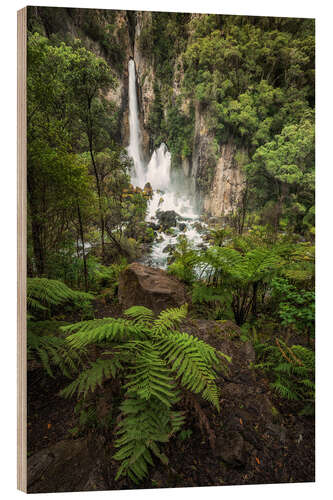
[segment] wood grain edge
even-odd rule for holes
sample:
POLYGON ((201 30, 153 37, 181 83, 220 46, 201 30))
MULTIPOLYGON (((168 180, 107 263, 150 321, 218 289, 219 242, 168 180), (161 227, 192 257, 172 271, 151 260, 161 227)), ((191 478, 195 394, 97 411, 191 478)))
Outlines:
POLYGON ((17 488, 22 491, 27 492, 27 365, 26 322, 26 279, 27 269, 26 265, 27 259, 27 205, 26 201, 27 191, 27 113, 26 90, 27 55, 27 7, 17 11, 17 488))

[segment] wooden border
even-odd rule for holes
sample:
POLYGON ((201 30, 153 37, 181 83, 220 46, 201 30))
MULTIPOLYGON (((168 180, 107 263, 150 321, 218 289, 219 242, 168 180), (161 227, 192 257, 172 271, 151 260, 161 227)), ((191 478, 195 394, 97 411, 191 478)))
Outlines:
POLYGON ((17 488, 27 493, 27 356, 26 333, 26 288, 27 230, 26 194, 27 170, 26 164, 27 158, 27 124, 26 83, 27 61, 27 9, 24 8, 17 12, 17 232, 17 321, 17 409, 17 488))

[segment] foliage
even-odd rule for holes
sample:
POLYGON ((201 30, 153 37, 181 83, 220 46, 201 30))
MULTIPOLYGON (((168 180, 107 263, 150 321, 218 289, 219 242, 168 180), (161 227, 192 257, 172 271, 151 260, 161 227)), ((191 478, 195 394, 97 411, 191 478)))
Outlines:
POLYGON ((96 389, 97 385, 105 384, 111 379, 117 379, 121 383, 124 400, 120 407, 121 411, 121 420, 117 430, 116 445, 119 449, 114 457, 121 462, 117 477, 126 474, 135 481, 140 480, 147 475, 147 467, 152 464, 152 453, 166 463, 167 459, 157 444, 165 442, 180 428, 184 420, 182 413, 172 408, 179 400, 183 389, 200 395, 219 411, 219 396, 216 384, 216 370, 223 369, 226 357, 204 342, 177 329, 187 313, 187 306, 164 310, 155 318, 151 310, 141 306, 135 306, 125 311, 126 319, 105 318, 101 320, 85 321, 64 327, 63 330, 68 333, 67 342, 71 349, 82 349, 91 344, 98 344, 106 349, 101 357, 80 373, 79 377, 63 390, 63 395, 69 397, 77 393, 79 398, 96 389))
POLYGON ((177 240, 177 244, 172 253, 172 263, 168 267, 168 273, 175 275, 179 279, 187 283, 193 282, 196 276, 195 273, 195 267, 198 262, 199 258, 198 254, 193 248, 188 240, 185 235, 180 235, 177 240))
MULTIPOLYGON (((250 205, 252 209, 264 209, 271 212, 269 221, 278 228, 282 216, 288 218, 290 230, 304 231, 314 203, 314 24, 313 20, 295 19, 291 22, 281 18, 274 19, 239 16, 202 15, 192 19, 189 24, 189 37, 186 49, 183 53, 184 79, 182 90, 185 96, 200 107, 209 131, 219 146, 227 142, 235 143, 248 151, 249 159, 244 166, 250 194, 250 205)), ((209 182, 201 186, 206 191, 211 186, 209 182)))
POLYGON ((190 18, 190 14, 159 12, 153 12, 151 23, 147 23, 141 31, 140 35, 139 44, 141 50, 144 55, 151 57, 152 54, 157 77, 165 84, 169 85, 172 78, 174 65, 176 57, 185 47, 185 41, 187 24, 190 18))
POLYGON ((125 258, 122 258, 119 264, 115 263, 108 266, 98 265, 95 274, 95 278, 99 289, 108 288, 117 288, 120 274, 127 266, 127 262, 125 258))
POLYGON ((167 134, 167 142, 173 157, 173 161, 180 163, 182 160, 191 158, 194 133, 194 109, 192 106, 188 113, 184 113, 180 108, 181 101, 178 99, 173 105, 168 108, 166 120, 167 134))
POLYGON ((52 307, 60 305, 70 301, 79 308, 84 302, 93 300, 93 295, 84 292, 72 290, 63 283, 61 281, 43 278, 27 278, 27 306, 30 313, 41 311, 49 311, 52 307))
POLYGON ((286 327, 294 327, 298 332, 303 334, 306 333, 309 339, 314 336, 315 312, 315 296, 314 291, 310 290, 299 289, 283 278, 277 278, 272 281, 273 296, 278 299, 278 314, 282 325, 286 327))
POLYGON ((268 343, 256 345, 256 350, 259 356, 259 362, 254 366, 266 371, 274 380, 271 384, 272 389, 280 396, 289 400, 302 401, 306 403, 305 412, 313 410, 315 389, 314 379, 315 375, 315 356, 312 350, 300 345, 292 345, 290 348, 282 339, 276 338, 274 345, 268 343))
POLYGON ((56 308, 69 304, 72 309, 83 312, 88 308, 93 296, 90 294, 73 290, 60 281, 43 278, 27 278, 27 304, 28 312, 27 335, 27 347, 28 359, 39 359, 49 376, 54 376, 52 366, 57 366, 65 376, 70 377, 78 371, 78 367, 81 363, 81 359, 84 349, 76 350, 69 348, 63 337, 62 333, 60 329, 62 322, 51 320, 46 320, 56 308), (35 320, 41 317, 45 321, 35 320))
POLYGON ((194 289, 194 300, 201 302, 202 301, 218 300, 222 302, 229 299, 236 323, 241 326, 245 321, 250 311, 256 311, 257 303, 257 297, 260 287, 262 287, 277 273, 283 262, 275 250, 272 248, 256 247, 243 253, 233 248, 212 246, 203 253, 201 257, 201 274, 204 278, 203 283, 194 289))
POLYGON ((54 367, 60 368, 61 373, 70 379, 74 374, 78 372, 78 368, 81 364, 83 351, 80 352, 76 350, 70 349, 62 336, 60 330, 61 323, 54 321, 42 321, 38 322, 32 321, 28 321, 27 334, 27 356, 28 360, 39 359, 48 375, 54 377, 54 367))
MULTIPOLYGON (((29 274, 52 277, 57 256, 69 255, 75 240, 82 250, 79 254, 82 260, 84 284, 87 291, 90 282, 89 265, 84 245, 88 228, 97 227, 100 235, 103 259, 105 255, 105 233, 117 252, 127 255, 128 238, 141 238, 144 231, 140 225, 144 219, 148 198, 140 191, 132 190, 129 174, 132 164, 124 148, 117 143, 117 109, 113 102, 104 98, 107 92, 117 86, 114 74, 107 62, 84 47, 78 39, 67 44, 56 39, 52 41, 37 33, 28 33, 28 187, 29 274), (125 240, 125 246, 120 243, 125 240)), ((74 260, 70 265, 76 266, 74 260)))

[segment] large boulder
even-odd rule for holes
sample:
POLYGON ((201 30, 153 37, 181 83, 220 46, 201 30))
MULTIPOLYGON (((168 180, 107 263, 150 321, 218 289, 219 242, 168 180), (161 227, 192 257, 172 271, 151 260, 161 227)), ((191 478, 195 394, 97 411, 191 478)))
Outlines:
POLYGON ((184 285, 174 278, 170 276, 164 271, 160 269, 151 268, 138 263, 132 263, 121 273, 119 281, 118 296, 120 304, 126 309, 134 305, 140 305, 145 306, 151 309, 156 313, 161 312, 164 308, 178 307, 188 301, 184 285))
POLYGON ((156 218, 157 218, 162 229, 164 231, 171 228, 171 227, 175 227, 177 224, 177 218, 179 217, 177 213, 173 210, 163 211, 158 210, 156 213, 156 218))

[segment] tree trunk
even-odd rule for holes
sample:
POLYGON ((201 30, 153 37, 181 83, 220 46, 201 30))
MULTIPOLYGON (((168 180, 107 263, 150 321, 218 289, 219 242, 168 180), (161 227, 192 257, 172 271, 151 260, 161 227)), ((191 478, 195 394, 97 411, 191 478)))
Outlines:
POLYGON ((33 248, 35 260, 37 275, 42 276, 45 270, 45 263, 43 247, 42 242, 42 236, 41 238, 42 229, 41 224, 37 221, 35 216, 31 217, 32 238, 33 244, 33 248))
POLYGON ((39 209, 35 194, 36 190, 35 188, 34 173, 30 167, 28 171, 27 180, 27 189, 29 209, 31 222, 32 240, 33 252, 35 261, 36 271, 38 276, 43 276, 45 269, 45 261, 44 250, 42 242, 42 238, 43 226, 40 220, 39 209))
POLYGON ((80 235, 81 240, 82 244, 82 256, 83 260, 84 274, 85 290, 87 293, 88 289, 88 278, 87 267, 85 249, 84 237, 82 221, 81 213, 80 208, 78 202, 77 204, 77 208, 79 225, 80 235))

